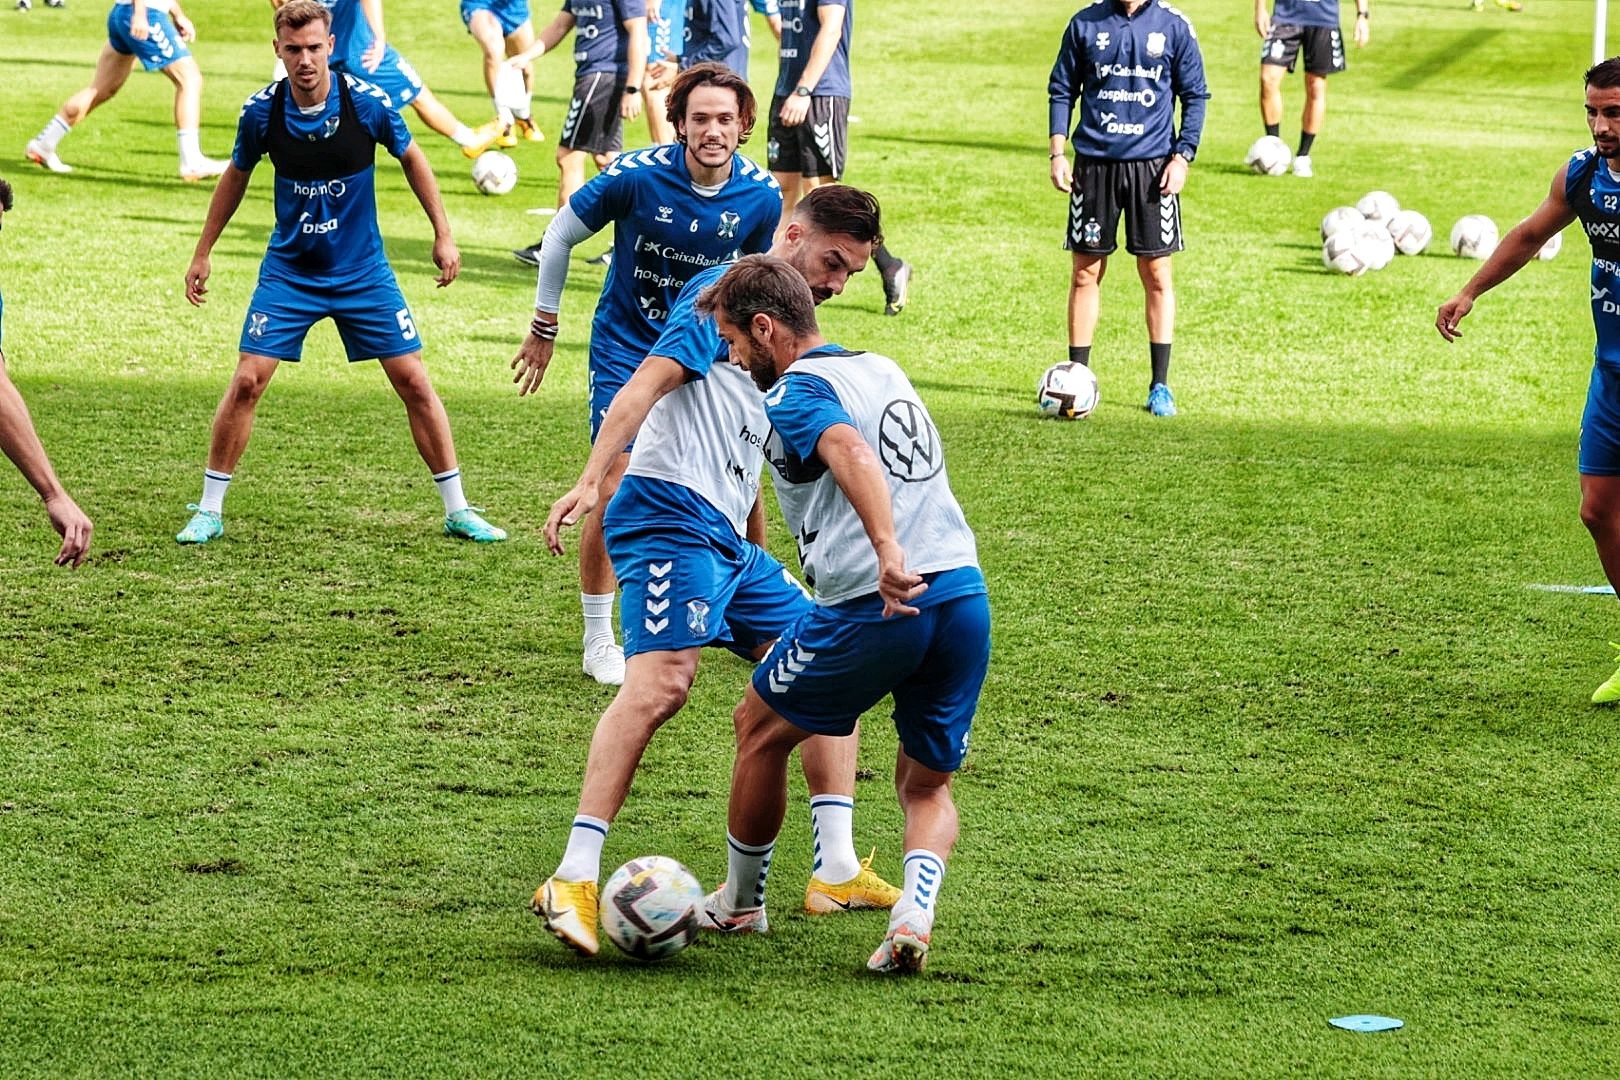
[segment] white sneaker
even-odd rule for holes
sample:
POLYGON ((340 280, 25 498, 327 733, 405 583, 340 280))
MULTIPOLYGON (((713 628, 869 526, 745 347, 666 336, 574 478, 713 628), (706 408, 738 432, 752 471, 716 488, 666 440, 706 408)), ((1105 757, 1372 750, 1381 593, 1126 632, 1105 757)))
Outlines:
POLYGON ((625 660, 622 647, 610 638, 604 638, 594 643, 588 644, 583 659, 583 672, 602 685, 619 686, 623 684, 625 676, 625 660))
POLYGON ((768 933, 768 921, 763 907, 730 910, 724 903, 725 884, 704 898, 700 919, 700 929, 722 933, 740 933, 763 934, 768 933))
POLYGON ((63 162, 54 150, 47 150, 37 138, 28 142, 25 153, 28 159, 54 173, 64 174, 73 172, 72 167, 63 162))
POLYGON ((223 160, 203 158, 189 165, 183 164, 179 174, 181 179, 187 182, 194 182, 204 179, 215 178, 223 174, 229 162, 223 160))
POLYGON ((1297 177, 1310 178, 1314 176, 1310 155, 1300 155, 1293 158, 1292 169, 1293 174, 1297 177))
POLYGON ((919 919, 903 919, 900 923, 888 931, 883 941, 867 962, 868 970, 889 974, 913 974, 919 972, 925 964, 931 941, 931 927, 919 919))

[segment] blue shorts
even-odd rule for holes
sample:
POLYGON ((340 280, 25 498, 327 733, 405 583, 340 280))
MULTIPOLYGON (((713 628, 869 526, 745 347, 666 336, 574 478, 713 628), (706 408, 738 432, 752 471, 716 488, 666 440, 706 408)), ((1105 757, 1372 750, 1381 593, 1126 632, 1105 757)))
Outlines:
POLYGON ((752 684, 768 706, 795 726, 814 734, 845 735, 853 731, 859 716, 892 692, 894 700, 893 718, 903 752, 926 767, 941 772, 956 772, 966 755, 972 723, 990 654, 990 609, 986 594, 960 596, 923 609, 916 616, 898 616, 877 622, 855 621, 839 616, 837 607, 816 606, 781 636, 754 673, 752 684))
POLYGON ((719 644, 749 658, 758 647, 774 640, 814 605, 808 594, 779 561, 760 548, 738 537, 730 544, 693 532, 672 530, 639 522, 615 526, 610 506, 603 523, 607 549, 621 589, 621 618, 625 656, 719 644))
POLYGON ((1578 471, 1582 475, 1605 476, 1620 476, 1620 370, 1606 370, 1602 365, 1594 364, 1588 395, 1582 419, 1579 444, 1578 471))
POLYGON ((137 56, 146 71, 157 71, 191 55, 169 15, 163 12, 147 9, 149 32, 145 41, 135 39, 130 33, 134 9, 132 4, 121 5, 115 4, 109 13, 107 23, 109 45, 119 54, 137 56))
POLYGON ((371 277, 338 284, 295 280, 270 268, 264 268, 250 303, 239 345, 241 352, 290 361, 299 361, 305 336, 314 323, 329 316, 337 326, 349 360, 389 359, 421 351, 422 345, 412 316, 392 272, 386 269, 371 277))
POLYGON ((331 63, 332 70, 351 74, 380 88, 389 96, 395 109, 400 111, 418 97, 424 88, 421 78, 410 63, 391 46, 385 46, 385 53, 376 70, 372 72, 366 71, 359 55, 331 63))
POLYGON ((588 356, 588 402, 590 421, 590 440, 594 444, 601 425, 614 398, 634 373, 640 362, 640 356, 625 363, 603 358, 593 348, 588 356))
POLYGON ((490 12, 498 21, 503 36, 511 36, 531 17, 527 0, 461 0, 460 12, 463 23, 469 27, 474 14, 481 10, 490 12))

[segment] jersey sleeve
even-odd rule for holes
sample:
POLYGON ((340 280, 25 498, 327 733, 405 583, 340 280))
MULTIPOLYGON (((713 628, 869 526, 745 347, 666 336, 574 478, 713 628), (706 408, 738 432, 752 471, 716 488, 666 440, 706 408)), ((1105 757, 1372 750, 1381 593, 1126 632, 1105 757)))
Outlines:
POLYGON ((396 159, 401 158, 411 145, 412 135, 401 117, 385 94, 379 98, 369 91, 373 89, 369 83, 359 87, 351 84, 351 91, 357 114, 368 133, 396 159))
POLYGON ((635 173, 628 169, 614 169, 610 167, 597 174, 570 197, 569 208, 594 233, 629 213, 633 203, 635 173))
POLYGON ((694 376, 703 378, 727 351, 711 316, 699 316, 695 306, 699 295, 712 279, 690 281, 682 290, 672 308, 663 330, 648 354, 669 357, 694 376))
POLYGON ((804 461, 815 456, 820 437, 831 427, 841 423, 856 426, 830 383, 816 375, 788 372, 764 398, 766 414, 786 449, 804 461))
POLYGON ((1180 155, 1188 162, 1193 161, 1200 143, 1208 100, 1211 96, 1207 84, 1200 46, 1189 22, 1182 27, 1182 41, 1175 58, 1174 84, 1176 93, 1181 103, 1181 121, 1172 152, 1180 155))
POLYGON ((239 115, 237 137, 231 156, 232 163, 242 172, 250 172, 267 151, 269 108, 269 100, 274 88, 268 87, 247 99, 239 115))
POLYGON ((1068 137, 1075 103, 1083 91, 1084 36, 1081 32, 1079 18, 1075 17, 1067 27, 1049 79, 1049 134, 1068 137))

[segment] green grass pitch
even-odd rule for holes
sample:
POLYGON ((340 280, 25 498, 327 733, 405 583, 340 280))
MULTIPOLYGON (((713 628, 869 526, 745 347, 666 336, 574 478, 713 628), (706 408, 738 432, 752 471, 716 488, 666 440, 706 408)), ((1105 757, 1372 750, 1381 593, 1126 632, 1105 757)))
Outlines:
MULTIPOLYGON (((883 917, 813 920, 793 914, 808 866, 808 813, 798 779, 773 873, 771 936, 699 945, 662 968, 568 956, 523 908, 561 851, 591 728, 609 696, 578 672, 575 566, 546 555, 537 528, 583 460, 585 330, 602 271, 575 263, 557 362, 539 398, 517 400, 506 365, 529 316, 534 280, 507 252, 537 235, 556 183, 551 144, 516 149, 521 185, 503 200, 479 197, 454 146, 425 134, 466 264, 461 281, 433 290, 427 225, 392 163, 379 165, 382 228, 455 428, 469 493, 514 540, 480 549, 439 538, 436 496, 380 372, 345 365, 329 325, 269 390, 230 498, 225 539, 196 551, 172 543, 199 488, 207 437, 271 219, 265 169, 216 249, 209 305, 190 309, 181 286, 210 190, 177 181, 168 81, 141 74, 62 145, 77 173, 54 178, 22 161, 22 146, 85 79, 104 35, 104 6, 73 0, 62 10, 0 11, 0 169, 18 188, 0 243, 7 358, 62 476, 97 524, 93 562, 75 574, 48 565, 55 539, 22 480, 0 468, 0 1075, 31 1076, 1046 1075, 1526 1076, 1620 1071, 1620 804, 1615 716, 1585 703, 1610 666, 1614 601, 1526 588, 1602 580, 1576 510, 1575 437, 1592 350, 1583 238, 1485 298, 1451 347, 1433 331, 1434 310, 1475 268, 1442 250, 1452 220, 1479 211, 1507 228, 1537 204, 1561 160, 1585 142, 1579 77, 1590 55, 1590 4, 1532 0, 1520 16, 1444 0, 1373 6, 1372 43, 1334 80, 1313 181, 1248 175, 1241 154, 1259 132, 1250 6, 1191 1, 1215 96, 1185 199, 1172 422, 1148 418, 1140 288, 1127 260, 1106 280, 1095 360, 1104 402, 1086 423, 1042 422, 1031 401, 1037 373, 1064 355, 1064 203, 1047 182, 1045 84, 1067 5, 867 1, 858 13, 850 179, 880 194, 894 250, 918 267, 911 310, 886 320, 874 271, 822 310, 829 337, 899 358, 934 409, 993 592, 996 656, 957 795, 963 817, 928 976, 904 982, 862 976, 883 917), (1430 216, 1442 243, 1361 280, 1324 272, 1315 230, 1322 213, 1379 187, 1430 216), (1403 1017, 1398 1033, 1352 1036, 1325 1021, 1355 1011, 1403 1017)), ((603 858, 666 853, 719 880, 731 713, 748 669, 719 654, 706 658, 689 707, 654 743, 603 858)), ((227 152, 239 103, 269 76, 271 31, 264 3, 196 4, 208 152, 227 152)), ((449 1, 390 0, 389 36, 464 120, 487 116, 476 54, 449 1)), ((895 738, 881 710, 868 717, 855 833, 891 877, 899 872, 899 817, 888 781, 895 738)), ((541 61, 538 119, 554 135, 570 78, 566 56, 541 61)), ((775 63, 759 26, 753 80, 767 94, 775 63)), ((1294 141, 1301 88, 1289 79, 1284 138, 1294 141)))

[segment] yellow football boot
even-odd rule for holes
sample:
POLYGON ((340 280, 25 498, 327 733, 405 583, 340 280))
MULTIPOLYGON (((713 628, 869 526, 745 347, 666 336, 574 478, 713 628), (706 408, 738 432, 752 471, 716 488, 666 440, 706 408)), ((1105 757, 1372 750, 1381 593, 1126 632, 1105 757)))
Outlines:
POLYGON ((811 915, 858 910, 891 909, 900 897, 901 891, 881 878, 871 867, 876 849, 860 863, 861 869, 854 878, 840 884, 829 884, 813 876, 808 883, 804 900, 804 910, 811 915))
MULTIPOLYGON (((1620 667, 1614 674, 1597 688, 1591 696, 1591 703, 1596 704, 1610 704, 1620 701, 1620 667)), ((1610 642, 1610 647, 1620 652, 1620 643, 1610 642)), ((1620 656, 1616 656, 1617 661, 1620 661, 1620 656)))
POLYGON ((553 877, 546 880, 536 892, 531 907, 535 914, 544 920, 547 930, 576 952, 587 957, 596 956, 599 947, 597 931, 599 904, 597 883, 593 881, 566 881, 553 877))

